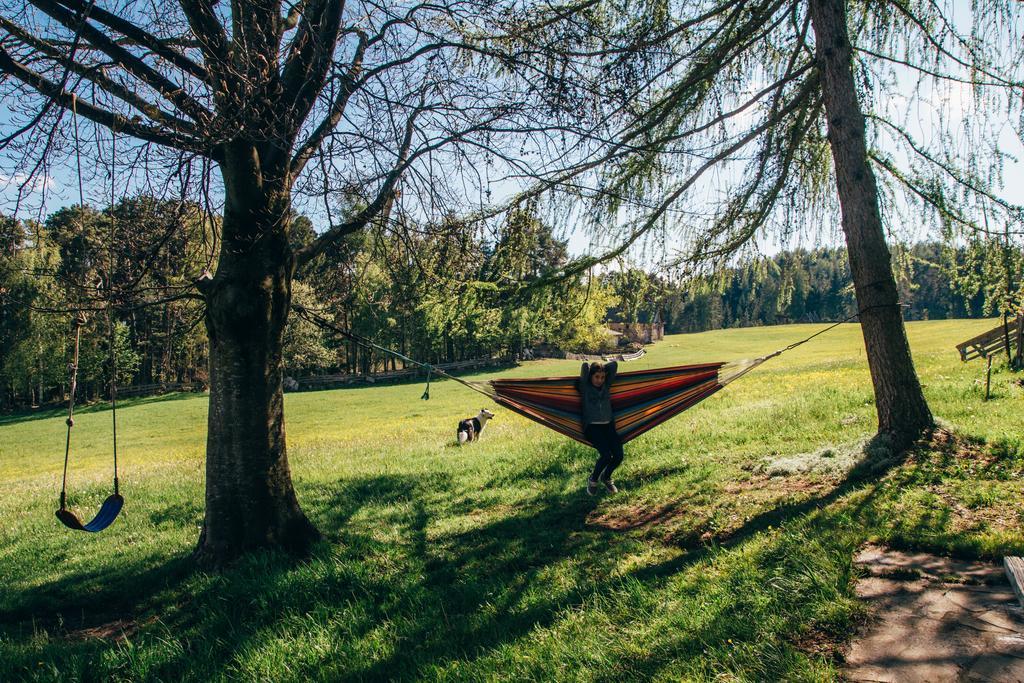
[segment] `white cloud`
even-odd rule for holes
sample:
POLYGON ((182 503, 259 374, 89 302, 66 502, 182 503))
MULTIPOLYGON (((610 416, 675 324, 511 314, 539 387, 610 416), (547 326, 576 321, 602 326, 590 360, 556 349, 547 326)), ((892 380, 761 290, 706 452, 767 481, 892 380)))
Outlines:
POLYGON ((45 174, 37 175, 30 179, 27 173, 18 172, 13 174, 0 173, 0 190, 17 189, 24 185, 29 193, 40 193, 46 190, 53 189, 56 185, 55 179, 51 176, 45 174))

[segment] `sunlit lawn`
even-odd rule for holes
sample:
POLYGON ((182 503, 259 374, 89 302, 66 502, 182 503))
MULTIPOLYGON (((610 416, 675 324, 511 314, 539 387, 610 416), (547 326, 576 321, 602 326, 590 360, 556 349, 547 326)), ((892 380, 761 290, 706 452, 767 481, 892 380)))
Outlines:
MULTIPOLYGON (((302 680, 306 679, 613 680, 634 679, 831 680, 837 672, 828 650, 807 643, 843 641, 862 610, 851 594, 851 556, 865 539, 986 557, 1024 552, 1021 399, 1017 376, 996 363, 991 401, 983 402, 983 362, 961 363, 953 345, 994 325, 986 320, 909 323, 916 364, 933 411, 959 436, 892 468, 865 466, 854 479, 829 463, 850 458, 874 429, 874 409, 859 326, 844 325, 766 364, 703 403, 628 445, 617 496, 588 497, 582 489, 593 452, 500 408, 478 444, 454 446, 455 422, 492 403, 452 381, 432 384, 430 401, 421 401, 422 384, 289 394, 286 401, 289 456, 301 503, 326 537, 308 561, 258 555, 219 575, 194 572, 187 560, 201 524, 206 397, 177 395, 130 401, 117 413, 125 513, 106 533, 93 535, 68 532, 54 518, 63 460, 64 426, 60 411, 0 418, 0 586, 0 680, 45 680, 302 680), (792 461, 810 466, 780 471, 773 464, 792 461)), ((822 328, 819 324, 670 336, 626 369, 761 356, 822 328)), ((110 488, 110 411, 99 405, 77 413, 69 486, 83 515, 91 515, 110 488)), ((504 376, 576 374, 577 363, 542 360, 503 372, 504 376)))

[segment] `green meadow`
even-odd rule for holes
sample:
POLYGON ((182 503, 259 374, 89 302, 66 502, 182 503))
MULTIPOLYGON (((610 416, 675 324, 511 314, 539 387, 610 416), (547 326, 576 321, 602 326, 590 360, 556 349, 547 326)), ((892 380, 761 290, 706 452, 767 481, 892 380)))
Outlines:
MULTIPOLYGON (((106 532, 92 535, 65 530, 55 519, 65 432, 61 410, 0 417, 0 681, 147 680, 455 680, 620 681, 624 680, 825 681, 838 678, 842 648, 866 615, 855 596, 853 554, 867 540, 983 559, 1024 553, 1024 461, 1021 376, 994 365, 991 400, 984 401, 984 362, 961 363, 953 345, 994 325, 992 320, 909 322, 911 345, 925 392, 944 430, 905 457, 895 458, 880 443, 866 443, 876 423, 860 328, 848 323, 756 369, 701 404, 627 445, 617 495, 586 496, 584 488, 594 452, 522 418, 451 381, 432 382, 430 401, 422 401, 423 384, 355 388, 286 395, 288 453, 300 501, 325 538, 303 561, 276 554, 257 554, 220 573, 197 572, 188 560, 202 521, 206 397, 180 394, 128 401, 117 411, 124 513, 106 532), (485 405, 498 413, 477 444, 455 446, 455 424, 485 405)), ((669 336, 623 370, 764 355, 825 326, 797 325, 669 336)), ((110 490, 110 411, 98 404, 77 411, 69 479, 72 505, 90 516, 110 490)), ((504 376, 576 374, 575 362, 538 360, 498 374, 504 376)))

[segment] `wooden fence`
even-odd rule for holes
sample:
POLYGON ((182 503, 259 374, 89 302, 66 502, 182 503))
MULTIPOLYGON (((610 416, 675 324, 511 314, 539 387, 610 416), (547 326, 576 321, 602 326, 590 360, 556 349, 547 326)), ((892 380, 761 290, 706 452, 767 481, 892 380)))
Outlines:
POLYGON ((195 383, 158 383, 122 386, 117 388, 117 392, 118 398, 123 398, 147 396, 172 392, 194 392, 203 391, 207 388, 205 384, 197 382, 195 383))

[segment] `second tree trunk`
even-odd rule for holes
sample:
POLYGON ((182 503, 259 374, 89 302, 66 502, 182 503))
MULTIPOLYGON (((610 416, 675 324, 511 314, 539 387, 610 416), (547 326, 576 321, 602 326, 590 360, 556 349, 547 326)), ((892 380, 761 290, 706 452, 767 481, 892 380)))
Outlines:
POLYGON ((864 341, 874 390, 879 432, 893 437, 896 448, 905 448, 934 423, 914 367, 903 321, 896 283, 891 268, 891 257, 885 239, 879 206, 875 176, 868 160, 864 118, 857 95, 847 23, 845 0, 810 0, 809 9, 816 39, 816 58, 821 77, 829 140, 834 164, 839 200, 864 341))

